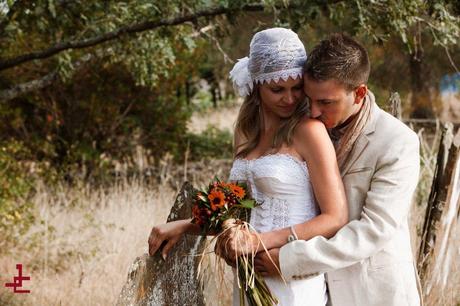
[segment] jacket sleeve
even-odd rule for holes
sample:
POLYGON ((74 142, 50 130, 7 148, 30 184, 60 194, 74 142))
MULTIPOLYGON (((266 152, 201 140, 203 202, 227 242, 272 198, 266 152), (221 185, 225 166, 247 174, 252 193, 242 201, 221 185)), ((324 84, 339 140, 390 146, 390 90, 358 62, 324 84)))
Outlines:
POLYGON ((418 182, 420 165, 419 148, 419 141, 415 133, 411 133, 409 137, 402 137, 404 141, 395 142, 385 149, 385 153, 377 162, 364 203, 360 219, 351 221, 341 229, 329 240, 321 236, 315 237, 307 241, 294 241, 283 246, 280 251, 280 265, 283 276, 288 280, 292 278, 306 278, 349 266, 375 254, 383 248, 388 240, 392 239, 397 229, 403 222, 407 222, 407 217, 412 201, 412 197, 418 182))

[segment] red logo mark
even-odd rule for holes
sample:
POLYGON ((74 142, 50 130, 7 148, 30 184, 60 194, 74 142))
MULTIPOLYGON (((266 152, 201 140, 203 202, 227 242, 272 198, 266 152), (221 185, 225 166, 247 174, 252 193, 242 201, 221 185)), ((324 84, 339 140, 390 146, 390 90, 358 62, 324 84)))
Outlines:
POLYGON ((14 279, 12 283, 5 283, 5 287, 11 287, 15 288, 13 290, 14 293, 30 293, 30 290, 19 290, 16 288, 22 288, 22 281, 25 280, 30 280, 30 276, 22 276, 22 264, 17 264, 16 267, 18 271, 18 276, 14 276, 14 279))

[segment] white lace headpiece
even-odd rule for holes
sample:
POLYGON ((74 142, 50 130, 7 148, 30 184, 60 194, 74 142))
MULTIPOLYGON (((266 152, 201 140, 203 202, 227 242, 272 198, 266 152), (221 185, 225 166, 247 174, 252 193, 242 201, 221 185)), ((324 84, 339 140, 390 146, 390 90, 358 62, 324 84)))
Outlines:
POLYGON ((281 28, 271 28, 256 33, 251 40, 249 57, 240 58, 230 72, 230 77, 237 93, 243 97, 249 95, 252 91, 255 83, 260 83, 273 81, 277 82, 282 78, 285 82, 290 76, 294 79, 303 75, 303 65, 307 58, 306 52, 304 46, 296 33, 289 29, 281 28))

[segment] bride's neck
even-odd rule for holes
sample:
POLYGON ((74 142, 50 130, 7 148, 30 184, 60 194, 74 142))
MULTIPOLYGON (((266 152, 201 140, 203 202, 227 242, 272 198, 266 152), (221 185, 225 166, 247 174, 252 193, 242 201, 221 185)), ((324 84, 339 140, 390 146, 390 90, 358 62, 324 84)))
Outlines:
POLYGON ((269 113, 263 112, 262 111, 261 117, 262 115, 261 126, 261 130, 262 134, 268 135, 273 134, 277 131, 280 125, 281 121, 279 117, 269 113))

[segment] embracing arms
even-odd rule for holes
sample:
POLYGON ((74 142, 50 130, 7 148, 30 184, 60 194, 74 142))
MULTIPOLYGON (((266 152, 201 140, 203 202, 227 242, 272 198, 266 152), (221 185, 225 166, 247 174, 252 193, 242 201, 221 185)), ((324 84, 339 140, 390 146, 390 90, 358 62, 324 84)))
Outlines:
MULTIPOLYGON (((334 148, 323 123, 315 119, 304 119, 297 127, 295 132, 293 145, 295 149, 306 162, 315 197, 319 206, 321 213, 317 216, 308 221, 293 226, 299 240, 307 240, 317 236, 322 236, 328 238, 332 237, 340 228, 348 222, 348 210, 345 192, 338 167, 334 148)), ((260 234, 264 242, 265 241, 268 249, 280 247, 286 244, 288 236, 292 233, 288 227, 283 229, 260 234)))
MULTIPOLYGON (((360 220, 353 220, 345 226, 332 238, 328 240, 322 237, 315 237, 308 241, 296 241, 285 246, 279 252, 281 272, 288 279, 296 275, 309 275, 326 272, 352 265, 377 253, 387 244, 395 238, 395 233, 406 223, 413 193, 417 184, 419 172, 419 143, 416 133, 402 131, 394 137, 387 136, 385 145, 368 148, 367 154, 373 154, 377 156, 377 165, 372 165, 372 176, 369 180, 370 186, 365 196, 360 220)), ((354 182, 353 188, 361 188, 358 184, 354 182)), ((404 250, 400 249, 401 256, 404 250)))
MULTIPOLYGON (((296 128, 291 148, 301 157, 306 161, 310 179, 321 213, 310 220, 294 226, 294 230, 300 240, 306 240, 319 235, 330 238, 348 221, 348 209, 343 185, 338 168, 334 149, 324 124, 315 119, 304 118, 296 128)), ((279 248, 286 244, 291 233, 290 227, 258 234, 246 233, 245 239, 229 235, 226 252, 229 258, 234 258, 241 254, 258 252, 265 249, 279 248), (240 240, 246 241, 245 245, 241 246, 240 240)))

